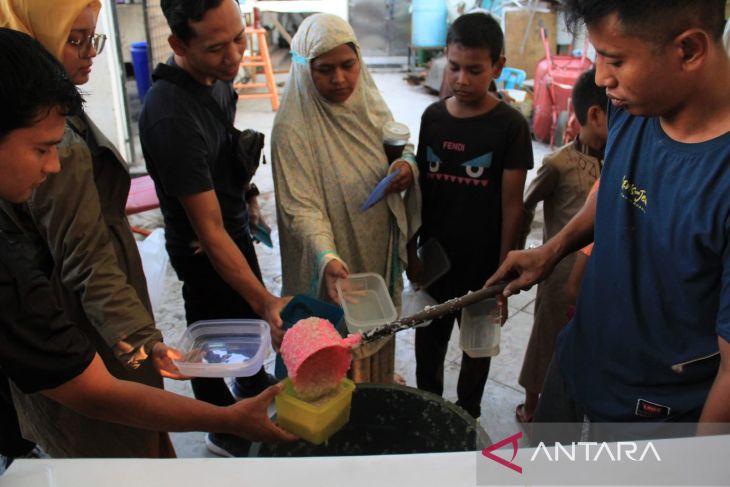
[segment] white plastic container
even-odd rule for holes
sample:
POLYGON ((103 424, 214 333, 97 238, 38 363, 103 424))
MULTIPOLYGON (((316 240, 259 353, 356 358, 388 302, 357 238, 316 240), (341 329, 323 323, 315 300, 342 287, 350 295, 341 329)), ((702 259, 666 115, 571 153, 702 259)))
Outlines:
MULTIPOLYGON (((402 302, 400 318, 409 317, 424 310, 426 308, 430 306, 434 306, 438 304, 436 300, 426 291, 422 289, 415 290, 410 283, 407 283, 402 293, 402 302)), ((430 325, 432 321, 430 320, 413 327, 415 328, 424 327, 430 325)))
POLYGON ((488 299, 462 309, 460 327, 460 348, 468 355, 473 358, 491 357, 499 354, 499 348, 501 332, 500 313, 495 299, 488 299))
POLYGON ((445 251, 439 242, 434 239, 428 239, 418 250, 418 254, 423 266, 423 281, 421 284, 422 287, 426 288, 438 280, 450 270, 450 261, 445 251))
POLYGON ((137 241, 138 248, 142 262, 144 272, 147 283, 148 292, 153 310, 156 313, 160 304, 165 282, 165 277, 169 261, 169 257, 165 247, 165 242, 164 229, 158 227, 148 236, 142 241, 137 241))
POLYGON ((183 353, 183 358, 174 362, 182 374, 194 377, 248 377, 258 372, 270 348, 270 332, 268 323, 261 320, 214 320, 210 321, 198 321, 188 327, 177 345, 177 349, 183 353))
POLYGON ((380 275, 374 273, 350 274, 347 279, 341 279, 337 281, 336 285, 340 303, 344 310, 347 327, 350 333, 365 332, 376 327, 397 320, 397 312, 383 279, 380 275))

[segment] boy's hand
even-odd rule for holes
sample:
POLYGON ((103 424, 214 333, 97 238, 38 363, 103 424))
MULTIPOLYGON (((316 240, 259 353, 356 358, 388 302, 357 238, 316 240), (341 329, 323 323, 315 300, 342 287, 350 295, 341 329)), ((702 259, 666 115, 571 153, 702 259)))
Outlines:
POLYGON ((414 181, 413 172, 409 163, 404 160, 398 160, 393 163, 391 172, 396 170, 400 170, 400 174, 393 179, 388 187, 387 192, 388 194, 395 193, 399 193, 404 191, 411 187, 414 181))
POLYGON ((268 388, 258 395, 249 399, 244 399, 227 408, 230 419, 230 433, 234 434, 252 441, 275 442, 285 442, 296 441, 298 437, 285 431, 272 422, 268 415, 268 406, 274 398, 284 388, 281 383, 268 388))
POLYGON ((423 264, 416 254, 415 256, 409 256, 408 261, 406 272, 407 276, 409 280, 412 284, 415 289, 418 289, 422 287, 423 279, 423 264))

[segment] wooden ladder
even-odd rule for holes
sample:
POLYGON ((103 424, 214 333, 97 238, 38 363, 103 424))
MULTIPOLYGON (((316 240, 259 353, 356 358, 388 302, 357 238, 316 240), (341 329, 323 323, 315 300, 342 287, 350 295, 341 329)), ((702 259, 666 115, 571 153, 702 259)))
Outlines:
POLYGON ((273 111, 277 111, 279 106, 279 100, 267 42, 267 31, 262 28, 257 28, 247 27, 244 32, 248 38, 249 55, 244 55, 241 62, 241 67, 246 68, 253 67, 251 75, 251 82, 245 83, 237 83, 233 86, 239 93, 239 99, 251 99, 270 98, 273 111), (267 92, 247 93, 241 93, 240 90, 257 89, 267 87, 267 92), (259 72, 259 67, 263 67, 263 73, 265 77, 265 83, 258 83, 257 79, 259 72), (254 35, 257 40, 258 52, 254 52, 254 35))

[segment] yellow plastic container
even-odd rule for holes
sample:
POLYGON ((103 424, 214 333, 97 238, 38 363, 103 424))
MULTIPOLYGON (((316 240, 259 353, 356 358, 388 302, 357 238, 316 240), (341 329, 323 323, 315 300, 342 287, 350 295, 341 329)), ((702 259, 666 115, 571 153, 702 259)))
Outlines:
POLYGON ((297 398, 291 380, 288 378, 283 381, 285 385, 284 389, 275 399, 277 414, 277 423, 284 429, 299 436, 303 439, 317 445, 325 441, 349 421, 350 410, 355 383, 348 379, 343 379, 341 389, 336 395, 320 404, 309 403, 297 398))

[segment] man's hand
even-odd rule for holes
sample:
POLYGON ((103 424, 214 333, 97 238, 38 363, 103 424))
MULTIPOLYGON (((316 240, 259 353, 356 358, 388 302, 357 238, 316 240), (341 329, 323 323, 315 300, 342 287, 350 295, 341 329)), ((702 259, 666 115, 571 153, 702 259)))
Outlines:
POLYGON ((273 442, 287 442, 296 441, 299 437, 285 431, 272 422, 268 415, 268 407, 275 396, 283 390, 283 383, 269 387, 257 396, 249 399, 244 399, 227 408, 230 418, 230 425, 229 432, 252 441, 273 442))
POLYGON ((485 282, 485 287, 493 285, 500 281, 512 278, 515 273, 518 276, 511 281, 502 292, 505 297, 518 293, 522 290, 528 290, 535 284, 545 279, 552 271, 557 261, 557 257, 548 250, 544 245, 538 248, 521 251, 510 251, 501 265, 493 275, 485 282))
POLYGON ((262 215, 261 207, 258 202, 258 198, 254 196, 247 200, 247 204, 249 219, 249 224, 251 229, 255 229, 259 223, 264 222, 262 215))
POLYGON ((270 330, 272 341, 272 345, 275 351, 278 351, 285 332, 283 329, 283 323, 280 315, 282 310, 292 298, 291 296, 281 297, 281 298, 271 295, 269 300, 265 302, 264 306, 259 313, 263 320, 267 322, 270 326, 270 330))
POLYGON ((347 278, 348 272, 343 263, 337 259, 332 259, 325 268, 323 275, 323 281, 322 285, 325 287, 326 295, 331 302, 338 304, 339 302, 339 298, 336 287, 337 280, 347 278))
POLYGON ((153 365, 159 374, 163 377, 179 380, 187 380, 191 378, 180 373, 180 372, 173 362, 173 359, 182 359, 182 352, 168 346, 161 342, 156 342, 153 347, 150 355, 153 365))
POLYGON ((387 194, 396 193, 400 193, 411 187, 414 181, 414 177, 412 169, 409 163, 404 160, 396 160, 392 166, 394 171, 399 169, 400 174, 393 179, 387 189, 387 194))

